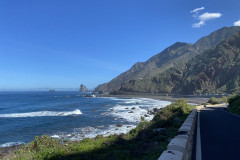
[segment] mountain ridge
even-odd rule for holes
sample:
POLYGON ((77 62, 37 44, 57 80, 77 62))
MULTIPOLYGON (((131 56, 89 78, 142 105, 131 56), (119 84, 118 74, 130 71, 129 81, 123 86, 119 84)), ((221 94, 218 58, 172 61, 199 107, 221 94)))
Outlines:
MULTIPOLYGON (((145 62, 138 62, 133 65, 130 69, 123 73, 118 76, 109 82, 98 86, 94 91, 101 91, 110 92, 114 91, 135 92, 144 92, 159 93, 159 90, 165 90, 161 93, 172 93, 172 87, 164 85, 169 83, 169 81, 166 81, 168 75, 166 71, 170 73, 173 72, 179 74, 174 74, 175 78, 179 78, 183 69, 188 61, 207 50, 212 48, 238 31, 240 31, 240 27, 224 27, 211 33, 207 36, 200 38, 197 42, 193 44, 181 42, 177 42, 165 49, 161 52, 150 58, 145 62), (153 82, 159 85, 155 85, 149 82, 153 82)), ((173 89, 178 93, 184 94, 182 92, 178 92, 177 89, 173 89)))

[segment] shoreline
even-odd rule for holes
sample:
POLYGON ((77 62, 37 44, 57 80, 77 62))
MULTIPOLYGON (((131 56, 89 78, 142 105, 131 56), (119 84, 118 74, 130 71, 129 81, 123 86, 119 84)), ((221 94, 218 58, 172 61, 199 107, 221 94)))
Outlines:
POLYGON ((175 102, 180 98, 184 98, 189 103, 194 103, 198 105, 200 105, 207 102, 211 97, 205 97, 189 96, 168 96, 152 95, 103 95, 99 97, 111 97, 128 98, 147 98, 156 100, 169 101, 173 103, 174 102, 175 102))
POLYGON ((12 149, 11 152, 4 154, 2 158, 7 159, 15 157, 29 157, 38 156, 45 157, 51 154, 51 157, 59 156, 65 159, 69 159, 82 157, 84 159, 92 159, 95 157, 103 157, 100 159, 108 159, 108 157, 112 157, 115 159, 122 157, 121 159, 138 158, 145 156, 151 158, 157 159, 164 150, 166 146, 176 133, 178 129, 191 111, 194 107, 187 104, 186 100, 179 100, 179 106, 172 104, 168 105, 166 109, 161 109, 160 108, 161 112, 156 112, 155 117, 152 122, 142 121, 137 127, 137 128, 126 134, 122 134, 118 135, 115 134, 107 137, 100 136, 84 141, 71 142, 69 141, 62 143, 56 140, 50 140, 48 136, 43 136, 30 144, 29 148, 23 148, 22 152, 17 152, 17 150, 12 149), (63 150, 67 150, 67 152, 62 155, 63 150), (59 145, 63 147, 63 148, 59 150, 59 145), (40 152, 36 153, 39 148, 40 152), (163 121, 167 123, 159 123, 163 121), (163 136, 155 136, 159 134, 163 136), (119 152, 119 155, 114 154, 119 152), (174 116, 176 118, 171 118, 174 116), (37 146, 34 144, 37 143, 37 146), (176 112, 176 108, 178 108, 176 112), (123 150, 121 149, 126 148, 123 150))
POLYGON ((10 155, 10 156, 20 149, 24 147, 25 144, 19 144, 21 145, 16 145, 5 147, 0 148, 0 160, 2 158, 6 158, 6 156, 10 155))
MULTIPOLYGON (((139 120, 135 120, 136 124, 137 125, 130 124, 132 125, 125 125, 121 124, 120 123, 121 127, 118 127, 119 124, 114 125, 113 129, 111 129, 109 128, 107 133, 113 130, 119 130, 119 131, 126 128, 127 126, 128 131, 125 133, 126 132, 117 133, 113 133, 109 135, 101 134, 96 133, 96 136, 94 137, 85 137, 88 138, 95 138, 100 135, 107 137, 111 135, 115 135, 117 136, 123 134, 127 134, 130 130, 134 129, 140 122, 139 120)), ((23 147, 28 144, 27 142, 24 146, 24 144, 18 144, 10 146, 2 147, 0 149, 0 159, 11 154, 12 154, 23 147)), ((158 106, 157 106, 153 108, 149 107, 150 112, 151 110, 151 115, 150 113, 145 113, 149 116, 145 118, 147 119, 145 120, 149 119, 148 121, 152 120, 148 118, 155 116, 153 114, 154 108, 163 108, 158 106)), ((148 97, 132 97, 134 96, 130 97, 128 95, 127 99, 128 98, 134 99, 134 98, 138 99, 145 98, 153 100, 162 101, 166 101, 171 103, 171 102, 167 100, 155 99, 148 97)), ((127 109, 126 111, 130 114, 132 114, 131 111, 139 111, 143 109, 137 107, 133 107, 135 109, 130 109, 133 108, 131 107, 133 106, 129 107, 129 112, 127 109)), ((113 110, 111 106, 106 113, 110 114, 113 112, 110 110, 113 110)), ((82 138, 84 139, 74 140, 72 141, 76 142, 79 142, 86 138, 82 138)), ((52 138, 57 139, 61 141, 61 138, 55 138, 51 135, 47 135, 50 136, 52 138)), ((103 96, 99 97, 102 98, 111 98, 112 96, 111 97, 103 96)), ((117 119, 123 119, 123 116, 122 118, 117 116, 116 120, 117 119)), ((119 97, 115 96, 118 98, 127 98, 125 97, 119 97)), ((138 105, 138 102, 134 104, 134 105, 138 105)), ((150 100, 149 103, 150 104, 151 104, 150 100)), ((148 110, 144 109, 145 110, 147 111, 148 110)), ((85 127, 88 128, 90 127, 85 127)))
POLYGON ((109 106, 109 108, 100 115, 106 115, 106 116, 110 115, 114 118, 114 122, 116 120, 115 124, 107 125, 102 125, 95 127, 90 126, 82 127, 79 131, 71 133, 65 134, 61 134, 51 135, 49 136, 55 139, 61 140, 80 141, 86 138, 94 138, 100 135, 106 137, 111 135, 115 135, 125 134, 136 127, 141 121, 141 120, 143 116, 146 121, 151 121, 156 113, 158 111, 167 106, 171 104, 171 102, 167 100, 139 97, 127 97, 130 98, 129 100, 123 97, 112 97, 100 96, 96 98, 115 98, 122 101, 121 103, 125 102, 123 103, 125 104, 120 104, 116 103, 115 106, 109 106), (84 136, 81 135, 79 136, 78 132, 82 132, 80 133, 86 132, 84 136), (127 122, 128 124, 125 123, 127 122))
MULTIPOLYGON (((104 95, 99 97, 106 97, 106 98, 110 97, 127 98, 145 98, 154 100, 163 101, 167 101, 172 103, 176 101, 181 97, 175 98, 177 97, 168 96, 164 96, 146 95, 104 95)), ((16 145, 5 147, 0 148, 0 158, 4 158, 5 156, 10 155, 14 153, 18 150, 25 146, 26 145, 20 144, 22 145, 16 145)), ((202 104, 204 99, 204 100, 206 100, 207 102, 208 98, 203 98, 195 97, 193 98, 183 98, 185 99, 190 103, 202 104)), ((78 140, 74 142, 78 142, 83 140, 78 140)), ((118 135, 116 133, 112 135, 118 135)), ((96 135, 95 137, 99 136, 100 135, 96 135)), ((135 127, 131 128, 134 129, 135 127)), ((128 130, 127 134, 129 132, 128 130)), ((127 133, 122 133, 125 134, 127 133)), ((109 136, 104 136, 107 137, 109 136)), ((56 139, 55 137, 54 139, 56 139)))

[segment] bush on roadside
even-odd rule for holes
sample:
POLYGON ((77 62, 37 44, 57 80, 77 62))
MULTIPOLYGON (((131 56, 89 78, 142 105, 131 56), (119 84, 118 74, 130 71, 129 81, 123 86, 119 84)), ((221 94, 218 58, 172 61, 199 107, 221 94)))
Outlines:
POLYGON ((183 121, 188 114, 193 110, 194 106, 188 104, 186 100, 184 99, 180 99, 173 103, 171 104, 166 107, 165 107, 159 112, 155 115, 152 121, 154 122, 156 126, 161 127, 173 126, 176 125, 175 121, 172 120, 177 117, 183 122, 183 121))
POLYGON ((240 95, 236 94, 234 95, 233 95, 230 97, 228 99, 229 106, 228 111, 235 113, 240 115, 240 95))
POLYGON ((224 96, 220 98, 212 97, 210 98, 207 103, 210 103, 214 105, 216 104, 227 103, 228 101, 228 97, 224 96))

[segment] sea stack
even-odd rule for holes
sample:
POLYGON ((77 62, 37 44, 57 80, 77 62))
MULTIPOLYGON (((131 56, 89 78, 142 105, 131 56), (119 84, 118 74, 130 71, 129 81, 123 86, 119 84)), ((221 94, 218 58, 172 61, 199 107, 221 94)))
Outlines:
POLYGON ((86 86, 85 86, 82 84, 81 83, 79 91, 82 92, 87 92, 87 90, 86 86))

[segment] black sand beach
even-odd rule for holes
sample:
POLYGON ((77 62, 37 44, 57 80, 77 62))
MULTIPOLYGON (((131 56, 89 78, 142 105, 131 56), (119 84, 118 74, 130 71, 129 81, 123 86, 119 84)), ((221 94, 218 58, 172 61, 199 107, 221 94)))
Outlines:
POLYGON ((158 100, 164 100, 172 102, 176 102, 179 98, 183 98, 188 101, 188 103, 200 104, 205 103, 209 100, 210 97, 211 99, 211 96, 201 96, 203 97, 197 96, 168 96, 152 95, 105 95, 102 97, 113 97, 130 98, 148 98, 158 100))

